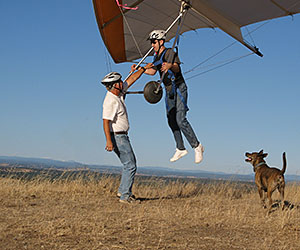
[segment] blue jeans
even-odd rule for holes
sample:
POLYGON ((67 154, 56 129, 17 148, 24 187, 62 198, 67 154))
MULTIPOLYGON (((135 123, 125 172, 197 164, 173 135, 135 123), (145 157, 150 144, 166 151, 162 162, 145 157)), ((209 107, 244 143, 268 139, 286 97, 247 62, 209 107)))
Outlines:
POLYGON ((179 89, 172 94, 170 90, 166 92, 166 100, 167 112, 168 124, 171 129, 173 133, 174 138, 176 142, 176 147, 180 150, 184 150, 185 148, 182 136, 182 132, 193 149, 198 146, 199 142, 189 122, 186 117, 187 111, 188 111, 187 104, 187 97, 188 97, 186 84, 183 81, 177 88, 179 89), (178 92, 178 91, 180 91, 180 96, 178 92))
POLYGON ((116 153, 120 160, 123 165, 123 169, 121 178, 121 182, 118 191, 121 195, 121 200, 125 200, 129 198, 132 194, 132 188, 137 168, 136 163, 136 159, 132 148, 130 142, 128 135, 122 134, 119 135, 115 134, 111 135, 113 144, 114 146, 114 152, 116 153))

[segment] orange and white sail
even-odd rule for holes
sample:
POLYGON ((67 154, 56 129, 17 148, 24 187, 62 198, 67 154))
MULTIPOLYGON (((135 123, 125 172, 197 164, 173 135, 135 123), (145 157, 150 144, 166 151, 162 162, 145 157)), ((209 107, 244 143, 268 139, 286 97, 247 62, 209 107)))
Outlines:
MULTIPOLYGON (((165 29, 175 20, 178 15, 182 2, 186 2, 189 6, 189 9, 185 15, 184 21, 180 33, 203 28, 219 28, 244 45, 255 52, 255 48, 248 44, 244 39, 241 31, 241 27, 266 20, 287 16, 296 14, 300 12, 300 0, 191 0, 187 1, 179 0, 93 0, 94 9, 100 33, 105 44, 111 56, 116 63, 128 62, 142 57, 149 49, 151 45, 147 42, 148 34, 155 29, 165 29)), ((176 34, 176 25, 167 33, 167 40, 172 39, 176 34)))

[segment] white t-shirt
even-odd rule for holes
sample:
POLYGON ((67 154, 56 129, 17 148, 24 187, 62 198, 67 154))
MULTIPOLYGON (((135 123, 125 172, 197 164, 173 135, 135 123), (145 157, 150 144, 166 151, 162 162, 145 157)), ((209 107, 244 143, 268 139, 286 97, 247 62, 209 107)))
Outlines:
MULTIPOLYGON (((106 119, 111 121, 110 126, 110 130, 111 132, 115 132, 128 131, 129 129, 129 125, 128 116, 125 103, 124 101, 124 97, 123 95, 117 96, 112 93, 108 91, 105 97, 103 104, 103 116, 102 114, 103 119, 106 119)), ((125 92, 128 86, 126 82, 123 82, 123 91, 125 92)))

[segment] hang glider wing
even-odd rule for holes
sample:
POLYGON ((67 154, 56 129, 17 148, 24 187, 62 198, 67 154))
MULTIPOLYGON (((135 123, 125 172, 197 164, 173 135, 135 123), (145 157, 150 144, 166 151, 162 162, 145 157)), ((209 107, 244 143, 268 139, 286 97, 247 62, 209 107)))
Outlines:
MULTIPOLYGON (((93 0, 94 9, 99 29, 103 40, 109 52, 116 63, 126 62, 140 58, 149 50, 150 46, 147 40, 148 34, 154 29, 165 29, 175 20, 179 13, 181 1, 175 0, 93 0), (118 3, 124 6, 118 6, 118 3)), ((181 33, 202 28, 219 28, 247 47, 255 52, 255 48, 244 41, 241 31, 241 27, 258 22, 262 21, 296 14, 300 12, 300 0, 200 0, 188 0, 190 7, 185 16, 183 25, 181 29, 181 33)), ((172 39, 176 34, 176 27, 172 27, 167 36, 167 40, 172 39)))

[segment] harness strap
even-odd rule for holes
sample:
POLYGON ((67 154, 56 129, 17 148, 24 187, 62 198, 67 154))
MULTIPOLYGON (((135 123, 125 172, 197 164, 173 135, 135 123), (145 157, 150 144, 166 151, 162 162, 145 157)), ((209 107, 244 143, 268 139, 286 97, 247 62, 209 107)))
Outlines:
MULTIPOLYGON (((185 108, 188 112, 189 109, 187 105, 187 103, 185 99, 176 85, 175 80, 175 75, 173 71, 169 69, 167 72, 168 72, 168 77, 171 81, 172 83, 172 88, 171 93, 173 93, 175 97, 176 95, 174 94, 178 94, 185 107, 185 108)), ((158 56, 158 54, 155 55, 154 58, 153 62, 154 66, 157 66, 162 64, 163 63, 163 59, 167 50, 166 48, 162 53, 159 59, 160 60, 156 60, 158 56)), ((165 100, 166 108, 169 113, 169 108, 167 100, 168 100, 168 97, 166 93, 165 100)))

